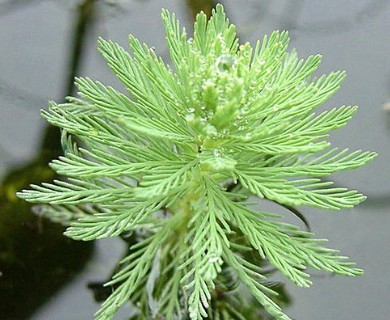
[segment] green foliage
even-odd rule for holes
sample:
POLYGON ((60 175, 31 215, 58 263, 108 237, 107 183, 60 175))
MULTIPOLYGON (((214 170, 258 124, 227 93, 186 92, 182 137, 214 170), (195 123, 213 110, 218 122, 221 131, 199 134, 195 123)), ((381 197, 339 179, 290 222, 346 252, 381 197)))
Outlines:
POLYGON ((319 54, 300 61, 295 52, 286 53, 289 40, 286 32, 274 32, 252 48, 248 42, 239 46, 234 27, 225 17, 223 7, 219 5, 208 22, 204 13, 197 15, 193 38, 188 39, 175 17, 163 9, 162 15, 173 67, 168 66, 146 46, 130 35, 130 54, 114 42, 99 39, 99 51, 126 89, 126 94, 86 78, 76 79, 80 98, 69 98, 66 104, 51 103, 49 110, 41 113, 50 123, 62 129, 65 155, 51 163, 52 168, 67 179, 25 190, 17 195, 30 202, 43 203, 42 212, 46 217, 70 225, 65 234, 73 239, 91 240, 128 234, 136 235, 137 243, 131 247, 118 272, 108 284, 116 288, 94 317, 98 320, 112 319, 119 307, 129 300, 140 307, 140 318, 177 319, 244 319, 245 301, 250 301, 247 291, 276 319, 289 319, 278 306, 276 292, 268 282, 262 265, 267 261, 298 286, 307 287, 311 284, 306 268, 329 271, 340 275, 355 276, 363 273, 336 250, 324 248, 321 240, 313 238, 313 234, 281 221, 279 216, 254 209, 247 200, 249 196, 271 200, 287 207, 304 205, 335 210, 354 207, 366 198, 356 191, 332 186, 332 182, 321 180, 333 173, 360 167, 373 158, 375 153, 332 149, 326 140, 329 131, 343 127, 356 112, 356 107, 342 107, 317 114, 312 112, 337 91, 344 77, 344 72, 336 72, 316 78, 311 77, 321 61, 319 54), (157 306, 152 310, 149 306, 151 300, 157 306), (226 278, 236 285, 228 287, 226 278), (244 292, 233 298, 234 291, 244 292))

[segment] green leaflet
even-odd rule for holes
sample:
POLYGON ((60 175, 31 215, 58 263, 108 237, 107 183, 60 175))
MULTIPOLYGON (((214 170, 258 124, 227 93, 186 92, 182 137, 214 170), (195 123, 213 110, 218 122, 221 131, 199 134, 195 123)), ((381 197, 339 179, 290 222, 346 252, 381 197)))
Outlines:
POLYGON ((76 79, 80 97, 68 97, 65 104, 52 103, 42 114, 50 123, 61 128, 65 155, 49 164, 63 179, 18 192, 18 196, 30 202, 43 204, 37 210, 45 217, 68 226, 65 236, 84 241, 130 234, 138 241, 130 249, 119 270, 108 284, 116 288, 95 316, 96 320, 111 320, 120 306, 128 301, 139 307, 139 318, 155 316, 167 319, 246 319, 240 308, 245 301, 244 286, 260 306, 276 319, 289 320, 279 305, 276 291, 268 287, 263 265, 268 262, 293 283, 303 287, 311 286, 307 267, 348 276, 358 276, 363 272, 335 250, 322 247, 324 239, 315 239, 314 234, 282 222, 279 216, 253 209, 246 197, 266 198, 283 205, 294 206, 305 205, 334 210, 354 207, 366 198, 359 192, 342 187, 332 186, 332 182, 322 179, 334 173, 358 168, 375 157, 375 153, 332 148, 326 139, 330 131, 344 127, 358 109, 344 105, 315 115, 314 110, 336 92, 345 76, 345 72, 336 72, 316 78, 312 76, 320 64, 321 56, 316 55, 300 61, 295 51, 287 52, 289 40, 287 32, 276 31, 257 42, 254 48, 248 43, 239 45, 234 26, 227 20, 222 5, 218 5, 209 22, 203 12, 198 15, 194 28, 194 37, 189 39, 173 14, 163 9, 162 16, 173 67, 168 66, 154 51, 130 35, 129 41, 130 53, 112 41, 98 40, 99 50, 113 72, 124 85, 126 93, 87 78, 76 79), (156 303, 155 309, 151 310, 148 300, 156 303))

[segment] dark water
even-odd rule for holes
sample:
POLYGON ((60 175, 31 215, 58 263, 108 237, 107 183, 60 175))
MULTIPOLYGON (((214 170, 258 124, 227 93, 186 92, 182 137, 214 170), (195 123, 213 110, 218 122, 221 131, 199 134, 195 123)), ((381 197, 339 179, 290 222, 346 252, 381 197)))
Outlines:
MULTIPOLYGON (((115 40, 125 46, 129 32, 154 47, 159 54, 167 58, 160 18, 160 8, 164 7, 176 12, 185 25, 190 26, 192 12, 186 1, 129 0, 107 1, 84 1, 92 7, 84 11, 84 39, 77 56, 75 42, 75 31, 80 25, 78 1, 0 1, 0 174, 4 179, 1 196, 0 259, 1 282, 12 276, 6 266, 16 266, 20 257, 31 256, 30 265, 22 265, 15 279, 26 283, 26 289, 22 296, 9 297, 21 283, 14 283, 5 288, 0 286, 0 319, 23 319, 22 315, 3 316, 5 301, 19 300, 19 304, 7 308, 25 308, 24 303, 30 300, 31 319, 89 319, 98 306, 86 286, 89 282, 105 280, 124 249, 121 241, 109 240, 97 242, 94 248, 64 241, 61 237, 61 229, 29 218, 20 222, 25 215, 13 196, 13 192, 28 181, 39 180, 43 176, 51 178, 44 165, 51 154, 42 145, 43 137, 57 136, 55 132, 46 133, 44 121, 39 116, 39 108, 45 108, 48 100, 60 101, 69 90, 69 71, 72 65, 78 74, 111 83, 117 83, 96 52, 96 39, 98 35, 115 40), (56 240, 49 251, 45 243, 56 240), (72 55, 78 57, 79 64, 72 62, 72 55), (43 296, 47 301, 37 301, 43 296), (71 264, 72 258, 78 263, 71 264)), ((234 1, 223 1, 231 21, 236 24, 242 41, 254 41, 275 29, 289 29, 292 37, 292 45, 302 57, 316 53, 324 54, 321 74, 340 69, 347 70, 348 76, 339 92, 325 107, 347 104, 360 106, 359 112, 346 128, 333 134, 332 140, 337 146, 376 151, 381 155, 372 163, 362 169, 335 177, 337 183, 357 188, 370 198, 357 208, 336 213, 305 209, 304 213, 318 236, 331 239, 329 245, 340 249, 358 263, 367 273, 358 279, 323 276, 315 276, 313 288, 301 289, 287 285, 294 302, 287 311, 296 320, 362 320, 371 319, 386 320, 390 318, 390 278, 389 274, 390 254, 390 166, 390 111, 386 112, 382 106, 390 103, 390 0, 366 0, 324 1, 316 0, 234 1)), ((209 1, 193 1, 197 4, 210 5, 209 1)))

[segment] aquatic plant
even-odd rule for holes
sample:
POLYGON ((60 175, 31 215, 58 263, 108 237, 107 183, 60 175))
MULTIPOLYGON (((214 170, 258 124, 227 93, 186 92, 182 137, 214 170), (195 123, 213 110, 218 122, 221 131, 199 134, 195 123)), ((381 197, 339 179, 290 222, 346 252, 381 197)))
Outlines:
POLYGON ((282 221, 279 215, 261 211, 261 199, 268 199, 286 207, 305 206, 336 210, 353 207, 366 198, 356 191, 332 186, 332 182, 322 180, 335 172, 354 169, 363 165, 374 157, 375 153, 332 148, 326 140, 329 131, 343 127, 357 111, 356 107, 343 106, 317 114, 312 112, 337 91, 345 75, 342 71, 315 78, 311 77, 322 59, 318 54, 299 61, 295 51, 287 53, 288 33, 276 31, 253 47, 248 43, 239 46, 234 27, 226 18, 222 6, 218 5, 210 20, 202 12, 197 16, 193 38, 188 38, 173 14, 163 9, 162 16, 167 35, 166 39, 174 67, 167 66, 154 51, 130 35, 131 55, 114 42, 99 39, 99 51, 127 90, 126 94, 87 78, 76 78, 79 98, 69 97, 64 104, 51 103, 48 111, 42 111, 43 116, 52 124, 62 129, 65 155, 51 163, 51 167, 65 179, 19 192, 18 196, 30 202, 46 204, 41 207, 43 214, 50 219, 70 225, 64 234, 74 239, 86 241, 118 236, 135 238, 127 257, 120 262, 120 269, 108 283, 114 290, 96 314, 95 319, 112 319, 122 304, 130 300, 140 309, 141 319, 175 319, 184 318, 245 319, 240 307, 249 297, 242 295, 230 300, 228 292, 244 287, 275 319, 289 319, 273 299, 275 292, 269 284, 262 266, 267 261, 298 286, 309 287, 311 283, 306 267, 348 276, 357 276, 363 273, 336 250, 323 247, 324 239, 315 239, 314 234, 282 221), (226 294, 222 308, 213 303, 221 292, 226 294))

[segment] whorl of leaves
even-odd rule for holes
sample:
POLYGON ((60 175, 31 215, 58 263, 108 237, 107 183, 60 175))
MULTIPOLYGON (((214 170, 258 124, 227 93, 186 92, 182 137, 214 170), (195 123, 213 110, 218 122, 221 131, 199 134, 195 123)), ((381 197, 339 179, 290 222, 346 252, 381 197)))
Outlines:
POLYGON ((126 233, 135 234, 138 240, 121 263, 121 269, 108 284, 116 288, 95 316, 96 320, 112 319, 119 307, 130 299, 135 305, 144 305, 144 319, 158 315, 166 319, 236 318, 240 320, 240 304, 227 297, 221 311, 211 309, 216 292, 226 285, 220 278, 227 274, 249 292, 276 319, 289 319, 276 303, 275 291, 269 287, 260 262, 267 261, 298 286, 307 287, 311 284, 306 268, 324 270, 342 275, 355 276, 363 273, 337 251, 322 247, 324 240, 314 239, 313 234, 281 221, 278 216, 254 209, 247 201, 248 196, 268 199, 286 206, 303 205, 335 210, 353 207, 366 198, 356 191, 332 186, 332 182, 321 180, 335 172, 361 167, 374 157, 375 153, 332 149, 326 139, 330 131, 344 126, 356 112, 356 107, 344 106, 317 114, 313 111, 338 90, 345 72, 336 72, 316 78, 311 77, 322 59, 318 54, 299 61, 295 52, 286 52, 289 40, 287 32, 276 31, 253 47, 248 43, 239 45, 234 26, 226 18, 222 6, 218 5, 209 22, 203 12, 197 16, 193 38, 188 38, 173 14, 163 10, 162 16, 173 67, 168 66, 147 46, 130 36, 130 54, 114 42, 99 39, 99 50, 111 69, 126 88, 125 93, 86 78, 76 79, 80 98, 69 98, 65 104, 51 103, 49 110, 41 113, 50 123, 62 129, 65 155, 51 163, 52 168, 65 179, 33 186, 17 195, 30 202, 43 204, 40 212, 47 217, 70 225, 65 234, 73 239, 90 240, 116 236, 126 233), (150 311, 147 304, 153 300, 157 307, 150 311))

